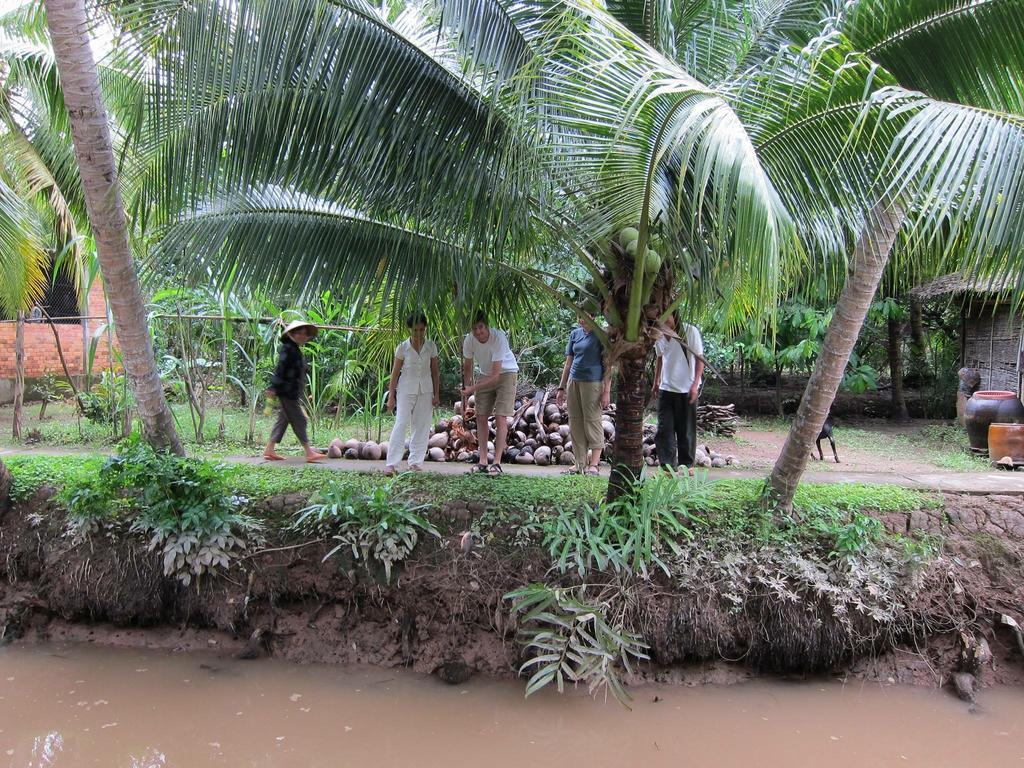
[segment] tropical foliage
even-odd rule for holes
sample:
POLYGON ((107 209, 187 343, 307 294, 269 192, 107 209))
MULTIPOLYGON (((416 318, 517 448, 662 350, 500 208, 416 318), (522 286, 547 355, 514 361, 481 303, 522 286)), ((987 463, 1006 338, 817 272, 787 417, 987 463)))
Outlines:
POLYGON ((198 281, 263 286, 300 303, 325 290, 394 321, 420 304, 456 328, 480 304, 506 318, 536 305, 539 293, 606 318, 608 356, 621 369, 615 460, 626 477, 640 469, 640 430, 650 345, 667 315, 678 308, 710 327, 775 329, 773 310, 794 283, 817 281, 829 296, 854 283, 865 289, 822 337, 813 399, 809 397, 772 483, 786 507, 807 454, 803 441, 823 419, 892 250, 891 280, 955 268, 999 277, 1014 273, 1021 249, 1022 142, 1020 0, 968 3, 961 0, 680 0, 668 3, 568 0, 431 0, 375 6, 356 0, 127 0, 102 4, 104 29, 117 31, 104 67, 135 241, 154 271, 179 268, 198 281))

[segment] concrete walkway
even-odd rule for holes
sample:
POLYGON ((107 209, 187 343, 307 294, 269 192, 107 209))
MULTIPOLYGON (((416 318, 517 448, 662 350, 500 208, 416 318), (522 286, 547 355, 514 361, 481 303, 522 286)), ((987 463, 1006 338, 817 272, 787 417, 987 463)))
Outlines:
MULTIPOLYGON (((802 478, 803 482, 827 484, 857 483, 896 486, 932 492, 979 495, 990 494, 1024 496, 1024 472, 993 471, 974 473, 938 472, 926 473, 845 472, 837 471, 822 472, 806 471, 802 478)), ((233 463, 296 468, 310 466, 327 471, 382 472, 385 466, 384 461, 362 461, 338 459, 329 459, 308 465, 299 457, 290 457, 282 462, 268 462, 257 456, 225 456, 216 460, 233 463)), ((26 449, 0 449, 0 458, 12 455, 71 455, 96 454, 96 451, 80 451, 42 447, 26 449)), ((565 467, 544 467, 532 465, 504 465, 508 476, 558 476, 565 467)), ((744 478, 759 479, 766 477, 767 471, 725 468, 706 470, 710 479, 744 478)), ((469 464, 450 462, 446 463, 426 463, 426 471, 446 475, 461 475, 469 470, 469 464)), ((608 468, 602 467, 601 475, 607 478, 608 468)))

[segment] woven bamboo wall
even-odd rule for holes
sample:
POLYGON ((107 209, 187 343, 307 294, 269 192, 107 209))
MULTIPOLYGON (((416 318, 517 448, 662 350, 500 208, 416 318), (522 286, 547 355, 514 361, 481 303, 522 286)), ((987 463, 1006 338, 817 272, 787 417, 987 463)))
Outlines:
POLYGON ((981 389, 1018 391, 1018 361, 1021 345, 1021 317, 1013 312, 1010 305, 1004 304, 997 307, 994 313, 991 305, 975 300, 965 310, 964 366, 980 369, 981 375, 981 389))

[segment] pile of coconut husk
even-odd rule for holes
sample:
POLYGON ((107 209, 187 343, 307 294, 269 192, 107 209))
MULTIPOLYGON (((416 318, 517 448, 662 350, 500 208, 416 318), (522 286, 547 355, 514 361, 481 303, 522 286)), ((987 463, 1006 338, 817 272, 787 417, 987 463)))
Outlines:
MULTIPOLYGON (((557 391, 553 388, 543 388, 517 398, 514 413, 509 423, 508 444, 503 460, 511 463, 573 466, 575 458, 568 422, 568 410, 556 403, 557 391)), ((463 417, 461 400, 453 404, 455 415, 449 419, 441 419, 434 425, 428 444, 426 460, 438 462, 454 461, 475 462, 479 460, 479 447, 474 413, 475 399, 472 395, 467 402, 468 419, 463 417)), ((733 406, 700 405, 698 409, 698 427, 699 431, 725 435, 734 434, 737 418, 733 406)), ((333 458, 379 460, 387 458, 387 444, 354 440, 346 442, 336 439, 331 444, 327 454, 333 458)), ((705 445, 697 447, 697 466, 712 467, 726 466, 735 462, 735 457, 718 454, 705 445)), ((611 403, 602 413, 605 457, 609 455, 615 435, 615 404, 611 403)), ((653 466, 657 464, 654 436, 656 427, 647 424, 644 428, 643 452, 646 464, 653 466)), ((493 460, 495 429, 492 418, 489 422, 487 442, 488 457, 493 460)))

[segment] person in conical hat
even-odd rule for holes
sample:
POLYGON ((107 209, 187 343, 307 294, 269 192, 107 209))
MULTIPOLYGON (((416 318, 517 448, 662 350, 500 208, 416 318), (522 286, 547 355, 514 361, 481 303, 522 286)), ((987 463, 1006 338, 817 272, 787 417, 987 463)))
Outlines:
POLYGON ((274 450, 282 439, 289 425, 302 445, 307 463, 323 460, 323 455, 311 446, 307 431, 307 418, 299 403, 306 384, 307 366, 300 347, 318 334, 317 325, 304 321, 298 320, 287 324, 282 333, 278 361, 266 393, 269 398, 276 397, 279 403, 279 412, 263 454, 263 458, 272 461, 285 459, 274 450))

